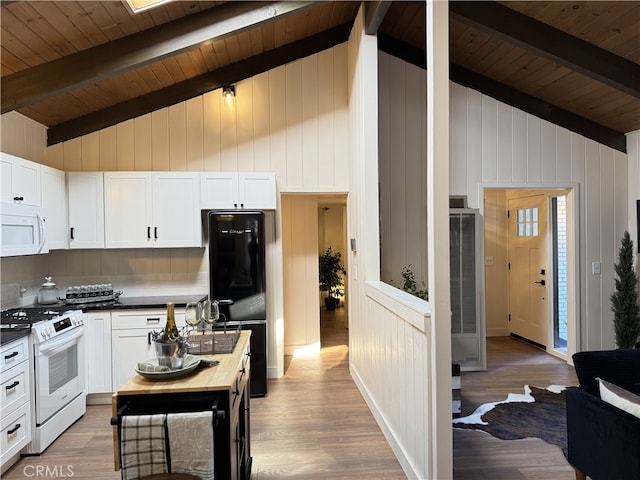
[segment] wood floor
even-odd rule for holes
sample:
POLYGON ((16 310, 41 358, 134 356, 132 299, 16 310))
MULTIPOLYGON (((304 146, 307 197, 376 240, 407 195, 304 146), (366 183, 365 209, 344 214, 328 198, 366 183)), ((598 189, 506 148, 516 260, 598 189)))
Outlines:
MULTIPOLYGON (((285 359, 285 377, 269 381, 269 395, 251 400, 251 444, 253 460, 252 480, 301 479, 317 480, 358 479, 379 479, 390 480, 406 478, 349 375, 347 340, 343 309, 332 315, 322 314, 322 354, 285 359)), ((502 441, 482 432, 454 430, 454 479, 459 480, 475 479, 508 480, 529 479, 570 480, 575 476, 558 448, 537 439, 502 441)), ((109 425, 110 406, 89 406, 86 414, 40 456, 25 457, 1 477, 6 480, 30 478, 41 472, 40 477, 107 480, 121 478, 113 469, 111 429, 109 425)), ((491 338, 487 341, 489 365, 487 372, 462 372, 463 415, 469 413, 482 403, 504 399, 509 392, 520 392, 525 384, 544 386, 551 384, 573 385, 577 383, 573 370, 562 362, 520 341, 508 338, 491 338)))

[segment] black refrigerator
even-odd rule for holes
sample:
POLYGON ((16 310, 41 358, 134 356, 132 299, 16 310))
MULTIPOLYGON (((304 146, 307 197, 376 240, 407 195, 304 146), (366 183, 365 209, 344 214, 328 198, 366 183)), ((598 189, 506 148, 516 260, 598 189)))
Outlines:
MULTIPOLYGON (((250 340, 251 358, 250 390, 251 396, 264 396, 267 392, 267 336, 264 213, 259 211, 223 211, 213 210, 208 212, 209 250, 210 299, 219 301, 220 313, 226 317, 227 328, 239 328, 252 331, 250 340)), ((217 328, 223 327, 219 324, 224 320, 221 315, 217 328)))

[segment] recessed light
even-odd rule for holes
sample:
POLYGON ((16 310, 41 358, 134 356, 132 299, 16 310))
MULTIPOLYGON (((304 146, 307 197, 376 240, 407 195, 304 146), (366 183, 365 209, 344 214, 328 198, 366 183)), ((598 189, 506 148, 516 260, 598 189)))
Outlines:
POLYGON ((174 0, 124 0, 126 4, 130 7, 134 14, 142 11, 156 7, 174 0))

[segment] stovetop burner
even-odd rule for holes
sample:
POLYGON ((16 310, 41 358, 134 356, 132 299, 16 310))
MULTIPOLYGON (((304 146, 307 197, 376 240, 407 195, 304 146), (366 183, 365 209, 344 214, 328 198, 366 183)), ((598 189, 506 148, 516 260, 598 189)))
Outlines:
POLYGON ((4 327, 11 325, 30 325, 53 318, 70 309, 70 307, 64 305, 58 306, 55 305, 51 306, 27 307, 9 309, 1 312, 0 317, 0 324, 4 327))

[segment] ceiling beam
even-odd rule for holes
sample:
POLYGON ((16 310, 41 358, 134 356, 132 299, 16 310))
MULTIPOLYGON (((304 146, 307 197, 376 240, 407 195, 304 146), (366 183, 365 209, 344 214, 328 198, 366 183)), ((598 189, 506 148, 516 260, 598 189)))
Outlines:
MULTIPOLYGON (((450 80, 458 84, 467 87, 542 119, 577 133, 622 152, 626 154, 626 136, 622 133, 616 131, 544 101, 514 89, 506 85, 456 65, 450 65, 450 80)), ((382 51, 421 68, 426 69, 425 52, 420 49, 378 33, 378 48, 382 51)))
POLYGON ((293 1, 267 2, 256 1, 252 2, 225 2, 219 6, 107 43, 88 49, 3 77, 1 94, 1 113, 5 113, 101 80, 112 77, 182 52, 188 51, 259 25, 275 21, 293 13, 298 13, 325 2, 293 1))
POLYGON ((612 53, 532 18, 494 2, 478 1, 450 1, 450 14, 452 18, 542 56, 550 60, 635 97, 640 98, 640 65, 612 53))
POLYGON ((364 2, 365 10, 365 33, 369 35, 376 34, 382 22, 392 3, 391 1, 378 1, 368 1, 364 2))
POLYGON ((293 61, 322 51, 347 41, 353 23, 348 23, 263 53, 242 61, 133 99, 112 106, 85 116, 50 127, 47 132, 47 145, 49 146, 114 125, 121 122, 155 111, 240 81, 293 61))
POLYGON ((451 64, 450 69, 450 78, 453 82, 480 92, 508 105, 512 106, 537 117, 577 133, 616 150, 626 153, 626 136, 622 133, 616 131, 585 118, 512 88, 499 82, 456 65, 451 64))

